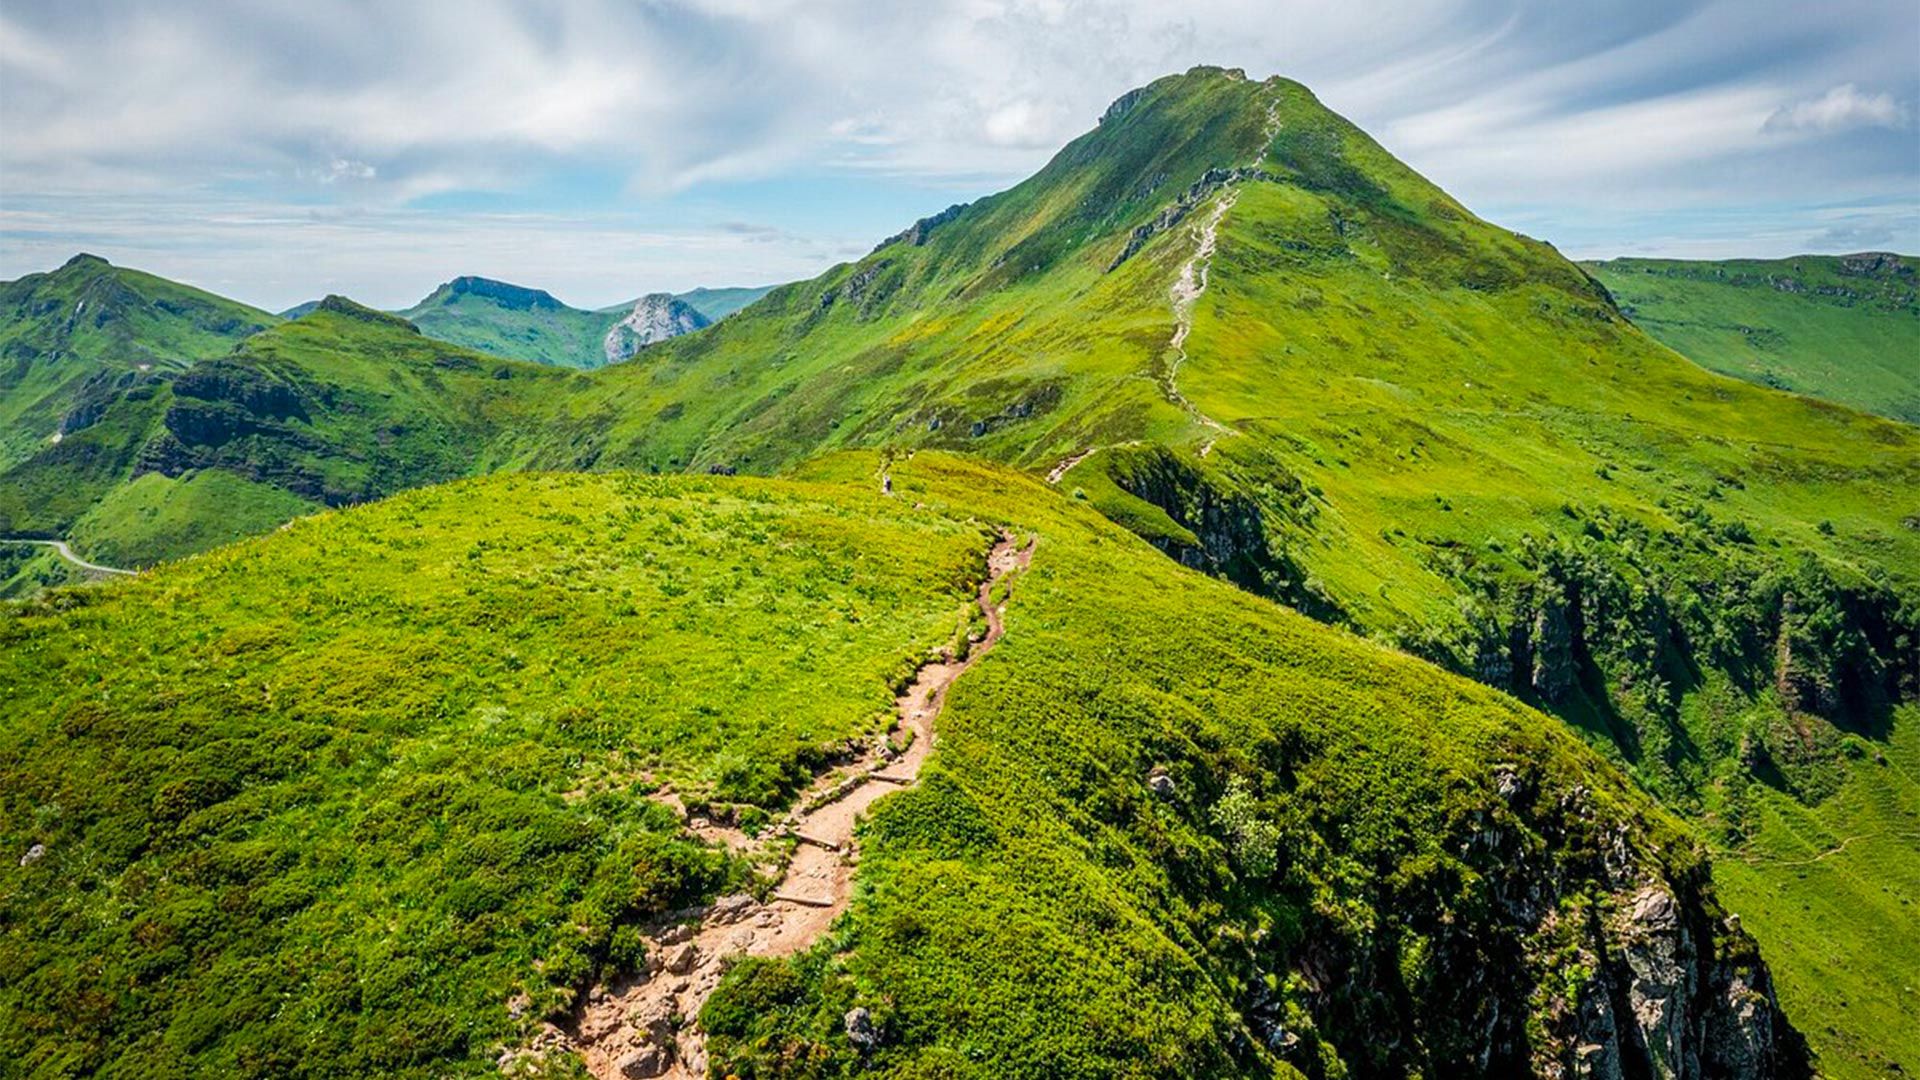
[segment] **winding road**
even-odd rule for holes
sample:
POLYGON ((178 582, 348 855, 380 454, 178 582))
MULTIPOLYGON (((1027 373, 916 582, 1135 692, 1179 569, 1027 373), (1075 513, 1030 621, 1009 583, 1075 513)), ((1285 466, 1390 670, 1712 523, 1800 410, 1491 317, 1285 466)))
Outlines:
POLYGON ((75 554, 65 540, 52 540, 17 538, 0 538, 0 542, 31 544, 51 547, 67 562, 83 570, 101 574, 131 576, 137 575, 137 571, 100 565, 85 560, 75 554))

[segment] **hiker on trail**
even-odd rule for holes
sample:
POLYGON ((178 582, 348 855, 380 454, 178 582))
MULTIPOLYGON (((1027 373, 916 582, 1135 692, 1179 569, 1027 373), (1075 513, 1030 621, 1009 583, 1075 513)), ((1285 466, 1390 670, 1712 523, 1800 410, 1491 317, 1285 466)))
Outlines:
POLYGON ((883 474, 882 483, 883 494, 890 496, 892 493, 892 486, 890 473, 883 474))

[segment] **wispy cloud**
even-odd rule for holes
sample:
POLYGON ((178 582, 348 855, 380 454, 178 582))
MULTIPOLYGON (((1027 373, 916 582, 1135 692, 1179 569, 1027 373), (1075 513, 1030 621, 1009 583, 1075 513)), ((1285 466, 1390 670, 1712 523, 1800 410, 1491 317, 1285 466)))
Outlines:
POLYGON ((1829 133, 1865 128, 1901 128, 1907 125, 1909 110, 1888 93, 1863 93, 1852 82, 1831 87, 1824 95, 1783 106, 1767 119, 1763 129, 1769 132, 1800 132, 1829 133))

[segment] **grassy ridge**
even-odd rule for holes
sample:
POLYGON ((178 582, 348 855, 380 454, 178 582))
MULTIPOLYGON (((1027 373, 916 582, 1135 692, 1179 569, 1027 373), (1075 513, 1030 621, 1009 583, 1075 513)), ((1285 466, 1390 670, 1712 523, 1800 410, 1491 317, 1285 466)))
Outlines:
MULTIPOLYGON (((894 468, 895 491, 936 511, 982 513, 1039 536, 1033 569, 1014 583, 1003 644, 952 691, 936 754, 917 789, 881 805, 865 834, 856 907, 833 946, 795 962, 740 967, 704 1012, 717 1071, 745 1076, 1108 1076, 1509 1074, 1569 1059, 1567 1014, 1604 977, 1592 951, 1543 929, 1500 897, 1537 887, 1563 917, 1616 904, 1584 845, 1623 820, 1645 872, 1673 881, 1700 872, 1699 855, 1670 822, 1550 721, 1495 694, 1173 566, 1082 508, 973 464, 923 455, 894 468), (854 1005, 869 1008, 886 1041, 863 1057, 847 1041, 840 1019, 854 1005), (1510 762, 1540 794, 1501 807, 1490 762, 1510 762), (1595 793, 1591 820, 1569 828, 1550 807, 1577 783, 1595 793), (1174 778, 1173 795, 1156 797, 1147 784, 1156 766, 1174 778), (1531 870, 1512 857, 1520 848, 1539 853, 1531 870)), ((863 458, 814 465, 815 475, 858 475, 863 458)))
POLYGON ((0 1052, 42 1074, 483 1075, 518 1025, 503 1007, 521 989, 535 1017, 603 973, 638 964, 636 923, 663 908, 741 881, 741 868, 689 842, 644 794, 660 778, 746 818, 789 793, 824 746, 874 731, 908 659, 954 634, 992 522, 1039 536, 1034 567, 1014 584, 1006 640, 955 688, 923 783, 885 805, 868 830, 859 901, 837 944, 794 965, 742 965, 709 1010, 717 1054, 741 1075, 832 1075, 854 1063, 840 1020, 850 1000, 872 1005, 886 1036, 879 1073, 1010 1076, 1455 1074, 1571 1060, 1579 1004, 1624 970, 1606 961, 1582 914, 1623 911, 1647 882, 1672 891, 1703 950, 1702 978, 1762 977, 1743 938, 1722 926, 1699 853, 1676 825, 1550 720, 1498 695, 1175 566, 1086 507, 1005 470, 930 454, 893 466, 896 498, 878 494, 872 455, 828 459, 800 481, 521 474, 450 485, 316 518, 110 589, 58 593, 4 612, 0 706, 19 720, 0 735, 0 843, 40 857, 0 863, 0 916, 17 928, 0 947, 0 1052), (1155 764, 1175 779, 1171 799, 1147 789, 1155 764))
POLYGON ((279 321, 274 316, 239 303, 148 274, 112 266, 93 255, 79 255, 56 271, 0 284, 0 469, 19 461, 43 446, 77 407, 137 377, 139 371, 179 369, 197 359, 224 354, 237 341, 279 321))
POLYGON ((829 747, 874 730, 909 659, 953 634, 986 544, 978 526, 906 511, 842 487, 526 475, 418 492, 374 508, 323 516, 115 588, 63 593, 0 613, 0 704, 13 719, 0 734, 5 884, 0 886, 0 1059, 34 1076, 484 1074, 490 1044, 511 1034, 505 1003, 523 985, 543 1008, 601 966, 634 963, 633 921, 739 878, 739 868, 679 837, 677 818, 641 795, 670 779, 690 800, 775 804, 829 747))
POLYGON ((1657 339, 1709 369, 1763 385, 1822 398, 1911 423, 1920 423, 1920 286, 1913 257, 1867 254, 1847 256, 1799 256, 1791 259, 1702 262, 1646 259, 1618 259, 1584 264, 1611 291, 1632 319, 1657 339))

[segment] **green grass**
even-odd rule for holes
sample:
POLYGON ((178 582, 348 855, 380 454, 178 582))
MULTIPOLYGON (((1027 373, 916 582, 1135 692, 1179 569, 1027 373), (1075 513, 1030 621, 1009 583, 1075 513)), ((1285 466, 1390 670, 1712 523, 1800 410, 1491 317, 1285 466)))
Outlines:
POLYGON ((1621 258, 1584 265, 1610 290, 1635 323, 1657 339, 1709 369, 1752 382, 1833 401, 1911 423, 1920 423, 1920 290, 1913 257, 1860 255, 1707 262, 1621 258))
POLYGON ((781 804, 829 748, 880 729, 909 661, 956 632, 993 525, 1038 539, 1033 565, 1009 590, 1007 638, 954 688, 920 786, 883 804, 866 830, 856 908, 828 945, 795 963, 738 967, 708 1011, 717 1058, 740 1075, 840 1075, 855 1063, 839 1019, 855 1000, 874 1009, 888 1040, 866 1072, 899 1076, 1456 1075, 1487 1048, 1495 1072, 1571 1059, 1575 969, 1614 978, 1586 921, 1545 916, 1615 909, 1643 879, 1674 889, 1703 949, 1751 974, 1750 945, 1722 928, 1699 850, 1676 824, 1552 720, 1488 690, 1181 568, 1080 503, 999 468, 933 454, 892 464, 896 497, 879 496, 873 455, 828 458, 797 481, 529 474, 462 482, 334 513, 109 587, 57 592, 1 613, 0 849, 47 848, 31 866, 1 865, 0 1051, 32 1075, 487 1075, 499 1045, 524 1037, 503 1006, 518 989, 554 1009, 594 976, 638 964, 636 924, 663 909, 743 882, 742 868, 688 840, 644 795, 661 779, 725 812, 781 804), (1245 1040, 1277 1020, 1302 1041, 1285 1061, 1245 1040), (1145 788, 1154 764, 1176 777, 1171 801, 1145 788), (1503 800, 1492 761, 1520 777, 1525 793, 1503 800), (1619 842, 1630 867, 1611 877, 1601 853, 1619 842))
POLYGON ((225 353, 239 340, 279 321, 268 313, 146 273, 112 266, 97 257, 82 254, 55 271, 0 284, 0 469, 30 456, 59 431, 63 419, 85 402, 105 397, 119 384, 136 378, 144 370, 177 370, 198 359, 225 353))
POLYGON ((1823 1074, 1841 1080, 1920 1072, 1920 1033, 1910 1021, 1920 1011, 1920 858, 1920 712, 1910 705, 1901 710, 1885 745, 1855 745, 1848 765, 1850 779, 1836 796, 1813 808, 1776 791, 1757 786, 1751 793, 1750 834, 1742 844, 1719 858, 1715 874, 1728 907, 1739 913, 1775 967, 1782 1004, 1801 1024, 1823 1074))
POLYGON ((615 318, 565 305, 546 292, 480 278, 462 277, 443 285, 413 307, 399 313, 431 337, 502 357, 571 368, 595 368, 606 364, 602 341, 615 318))
POLYGON ((315 511, 319 506, 274 486, 244 479, 222 469, 190 471, 177 478, 149 472, 114 490, 69 529, 69 542, 104 564, 120 567, 147 566, 184 553, 203 551, 269 531, 298 516, 315 511))
POLYGON ((183 562, 131 583, 59 593, 0 614, 0 777, 5 820, 0 1058, 29 1076, 484 1074, 490 1044, 513 1036, 504 1003, 522 985, 548 1006, 600 967, 633 963, 632 922, 740 878, 740 868, 680 837, 674 816, 641 796, 670 780, 691 800, 776 806, 832 747, 877 730, 911 658, 950 638, 987 545, 980 526, 874 501, 861 487, 530 475, 431 489, 366 509, 305 519, 286 531, 183 562), (49 853, 29 868, 16 861, 35 842, 49 853))

